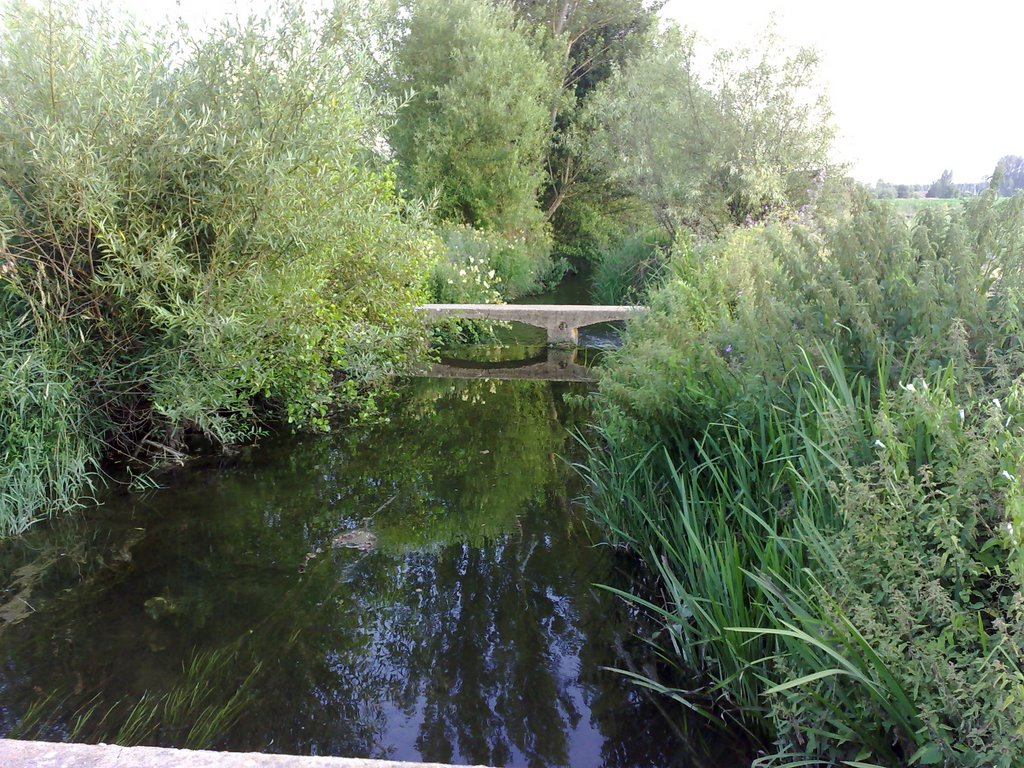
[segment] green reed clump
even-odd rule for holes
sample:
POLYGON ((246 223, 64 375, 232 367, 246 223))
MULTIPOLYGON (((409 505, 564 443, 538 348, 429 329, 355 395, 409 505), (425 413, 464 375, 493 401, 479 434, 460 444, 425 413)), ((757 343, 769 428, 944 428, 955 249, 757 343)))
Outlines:
POLYGON ((1009 705, 1024 696, 1024 613, 1020 561, 1021 460, 1024 455, 1024 428, 1018 424, 1021 388, 1015 381, 1001 399, 959 400, 952 370, 897 390, 873 393, 863 377, 847 383, 837 361, 825 375, 811 369, 797 399, 789 407, 768 409, 750 424, 715 423, 684 460, 651 454, 629 458, 595 449, 587 471, 593 508, 615 536, 643 556, 659 576, 667 599, 653 607, 665 621, 680 668, 707 675, 707 687, 673 695, 706 713, 738 706, 738 716, 777 744, 779 764, 785 756, 838 761, 858 759, 883 765, 927 764, 936 754, 948 765, 1014 765, 1020 755, 1015 735, 1024 724, 1021 708, 1009 705))
POLYGON ((4 323, 0 317, 0 537, 20 532, 37 519, 40 509, 45 503, 56 509, 72 509, 90 490, 99 452, 98 427, 88 401, 67 366, 68 353, 32 339, 25 320, 4 323))
POLYGON ((269 417, 325 429, 331 407, 357 399, 364 385, 379 385, 379 372, 400 368, 419 341, 414 306, 425 298, 424 276, 435 257, 432 239, 418 212, 401 204, 379 145, 391 107, 367 86, 365 47, 354 35, 356 6, 343 3, 330 15, 309 15, 299 4, 284 2, 272 15, 224 23, 201 38, 187 39, 168 30, 142 31, 130 21, 56 2, 42 9, 15 1, 7 6, 0 43, 0 267, 0 327, 18 327, 18 337, 0 343, 18 345, 29 366, 8 362, 0 371, 0 420, 16 425, 20 434, 6 440, 7 460, 22 480, 40 472, 48 480, 17 490, 19 513, 0 512, 0 533, 21 529, 39 510, 66 508, 101 461, 143 463, 180 458, 196 433, 216 442, 244 440, 269 417), (57 435, 74 435, 50 458, 41 458, 57 435), (28 370, 48 396, 24 387, 28 370), (363 347, 367 327, 381 343, 363 347))
POLYGON ((656 298, 654 317, 636 327, 601 385, 603 446, 593 448, 587 468, 593 511, 659 575, 665 599, 648 605, 661 614, 672 642, 664 653, 709 680, 702 689, 670 692, 702 712, 732 712, 776 747, 761 764, 1012 766, 1020 763, 1019 735, 1024 722, 1024 605, 1021 537, 1024 430, 1021 419, 1019 277, 1022 225, 1019 198, 1013 212, 984 199, 943 220, 927 215, 903 230, 871 208, 829 233, 743 231, 718 252, 717 271, 690 261, 656 298), (702 291, 722 301, 700 302, 702 291), (971 270, 954 262, 954 248, 971 270))
POLYGON ((223 744, 225 737, 243 716, 257 694, 256 689, 263 665, 252 659, 239 641, 211 651, 192 654, 182 668, 180 678, 164 691, 146 691, 135 697, 123 699, 107 706, 101 703, 98 695, 81 706, 64 721, 52 715, 60 703, 53 692, 32 703, 8 736, 16 738, 37 739, 51 737, 56 731, 69 740, 91 743, 111 743, 123 746, 152 745, 171 746, 188 749, 211 749, 223 744))
POLYGON ((622 240, 613 246, 602 247, 598 252, 594 269, 592 294, 595 303, 614 305, 645 303, 649 293, 662 278, 671 245, 660 232, 652 231, 633 235, 622 240))

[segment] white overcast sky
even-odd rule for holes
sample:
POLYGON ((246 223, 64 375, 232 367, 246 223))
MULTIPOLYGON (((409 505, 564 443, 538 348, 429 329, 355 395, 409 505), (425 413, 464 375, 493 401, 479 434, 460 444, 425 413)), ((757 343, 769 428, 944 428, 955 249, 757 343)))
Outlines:
MULTIPOLYGON (((955 182, 979 181, 990 174, 999 157, 1009 154, 1024 155, 1024 96, 1020 84, 1024 69, 1024 48, 1019 41, 1024 24, 1024 3, 1019 0, 974 0, 954 3, 947 0, 860 0, 856 3, 820 0, 669 0, 662 14, 693 29, 707 39, 709 47, 731 47, 751 42, 774 15, 778 32, 793 45, 813 45, 820 53, 822 80, 829 93, 840 134, 836 148, 837 159, 849 163, 852 176, 868 183, 882 178, 895 183, 927 183, 937 178, 944 169, 952 169, 955 182)), ((248 3, 235 0, 112 0, 153 22, 160 15, 181 15, 197 26, 222 14, 266 4, 264 0, 248 3)), ((310 0, 321 6, 326 0, 310 0)))
POLYGON ((1024 4, 1018 0, 973 0, 953 3, 946 0, 860 0, 854 3, 823 0, 669 0, 664 13, 726 48, 753 39, 775 13, 777 29, 791 44, 815 46, 822 59, 821 74, 831 99, 840 135, 836 155, 850 163, 852 176, 871 183, 881 178, 896 183, 925 183, 937 179, 943 169, 952 169, 955 182, 979 181, 990 174, 999 158, 1008 154, 1024 155, 1024 93, 1020 84, 1024 69, 1024 47, 1019 36, 1024 26, 1024 4))

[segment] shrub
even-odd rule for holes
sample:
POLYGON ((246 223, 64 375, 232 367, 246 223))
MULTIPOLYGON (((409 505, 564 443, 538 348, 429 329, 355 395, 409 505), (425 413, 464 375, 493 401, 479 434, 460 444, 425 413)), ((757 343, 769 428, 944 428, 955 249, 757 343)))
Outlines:
MULTIPOLYGON (((268 415, 325 428, 329 407, 356 389, 335 387, 335 373, 345 368, 347 329, 362 322, 407 339, 433 247, 416 212, 400 205, 392 177, 374 151, 383 132, 382 106, 363 82, 359 45, 327 17, 311 18, 298 4, 284 4, 269 18, 226 23, 200 40, 174 42, 166 32, 142 33, 131 24, 59 4, 45 12, 17 3, 9 10, 0 49, 0 231, 4 235, 0 284, 13 301, 0 308, 8 325, 25 314, 31 349, 59 350, 60 376, 93 416, 89 445, 105 445, 105 457, 119 461, 181 455, 186 434, 194 430, 222 443, 246 438, 268 415)), ((397 364, 406 345, 384 346, 397 364)), ((66 413, 68 432, 77 417, 66 413)))
POLYGON ((1024 279, 1019 255, 1024 249, 1024 196, 1002 204, 989 193, 956 210, 921 212, 911 226, 883 204, 870 203, 825 231, 804 227, 759 226, 735 230, 722 240, 692 249, 677 249, 668 263, 663 288, 651 296, 651 313, 633 326, 628 347, 603 379, 601 400, 607 428, 638 450, 660 439, 661 425, 671 423, 680 431, 694 436, 725 410, 743 420, 794 383, 790 373, 803 362, 801 348, 814 352, 816 343, 835 347, 850 372, 874 378, 882 361, 887 361, 890 384, 939 369, 964 350, 986 371, 1000 365, 1021 367, 1021 301, 1024 279))
POLYGON ((445 257, 439 260, 435 266, 431 281, 435 301, 453 303, 488 303, 513 299, 543 290, 547 285, 557 282, 564 273, 565 265, 552 260, 550 254, 550 241, 546 238, 537 238, 522 234, 507 234, 473 229, 461 225, 441 232, 445 245, 445 257))
POLYGON ((653 297, 651 316, 635 325, 601 383, 600 408, 604 446, 593 448, 588 468, 593 511, 660 576, 666 599, 648 605, 662 614, 679 665, 707 676, 707 685, 668 692, 703 712, 730 710, 776 744, 764 765, 793 763, 980 766, 1018 764, 1024 681, 1024 600, 1021 540, 1024 427, 1019 423, 1021 387, 1020 268, 1024 198, 1004 207, 989 196, 946 214, 925 211, 910 228, 873 204, 827 231, 744 228, 718 246, 675 255, 667 285, 653 297))

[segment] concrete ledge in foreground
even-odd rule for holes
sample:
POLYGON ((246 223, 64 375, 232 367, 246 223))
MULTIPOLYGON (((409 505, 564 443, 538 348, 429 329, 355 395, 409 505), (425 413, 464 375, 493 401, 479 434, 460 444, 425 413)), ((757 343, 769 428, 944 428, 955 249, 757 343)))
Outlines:
POLYGON ((114 745, 93 745, 0 739, 0 765, 4 768, 452 768, 444 764, 403 762, 354 758, 324 757, 202 751, 147 747, 122 747, 114 745))

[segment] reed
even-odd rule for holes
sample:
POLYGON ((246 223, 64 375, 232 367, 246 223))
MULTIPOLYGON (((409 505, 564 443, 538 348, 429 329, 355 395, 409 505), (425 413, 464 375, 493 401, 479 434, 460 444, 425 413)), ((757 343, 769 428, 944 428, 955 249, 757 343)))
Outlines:
POLYGON ((1019 623, 1020 587, 1005 571, 1010 555, 1004 508, 998 503, 978 512, 984 502, 1015 497, 992 482, 992 467, 1020 455, 1022 437, 991 418, 992 402, 959 408, 954 365, 893 391, 884 386, 886 362, 873 378, 848 374, 837 351, 820 347, 792 376, 786 392, 744 424, 734 419, 711 423, 688 450, 672 452, 668 446, 685 445, 683 435, 643 454, 621 454, 613 443, 590 447, 588 461, 579 468, 590 485, 590 507, 614 538, 634 550, 657 575, 662 591, 660 599, 617 594, 640 603, 662 620, 668 640, 661 649, 689 682, 696 674, 707 682, 673 689, 658 681, 639 681, 713 717, 731 714, 776 747, 761 765, 917 765, 944 761, 949 765, 1011 765, 1018 756, 1010 735, 1022 718, 986 703, 986 687, 968 677, 972 669, 1011 700, 1024 693, 1024 645, 1019 623))

